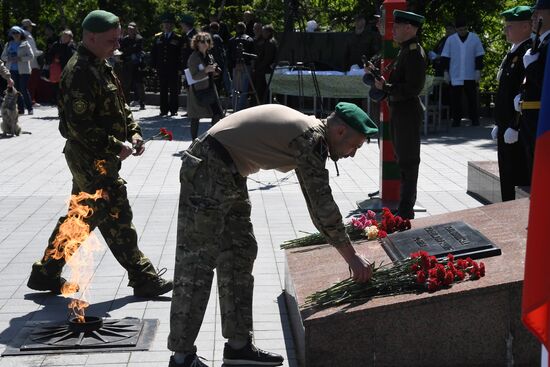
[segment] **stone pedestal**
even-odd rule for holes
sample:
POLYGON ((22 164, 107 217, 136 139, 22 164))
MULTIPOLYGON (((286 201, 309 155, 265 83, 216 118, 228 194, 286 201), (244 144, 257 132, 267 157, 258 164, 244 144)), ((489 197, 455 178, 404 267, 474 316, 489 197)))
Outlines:
MULTIPOLYGON (((485 259, 487 276, 479 280, 454 285, 449 289, 436 292, 379 298, 357 306, 343 306, 321 310, 305 310, 302 305, 307 296, 349 276, 348 268, 335 249, 327 245, 287 251, 286 289, 288 306, 297 346, 297 353, 304 366, 320 367, 371 366, 536 366, 540 358, 540 344, 523 326, 520 319, 522 286, 528 212, 528 199, 514 201, 414 220, 413 228, 459 220, 466 222, 481 232, 502 249, 502 255, 485 259)), ((377 241, 356 243, 356 250, 377 262, 390 260, 377 241)))
POLYGON ((498 162, 496 161, 468 161, 468 174, 467 193, 474 197, 483 203, 497 203, 502 201, 499 173, 498 162))

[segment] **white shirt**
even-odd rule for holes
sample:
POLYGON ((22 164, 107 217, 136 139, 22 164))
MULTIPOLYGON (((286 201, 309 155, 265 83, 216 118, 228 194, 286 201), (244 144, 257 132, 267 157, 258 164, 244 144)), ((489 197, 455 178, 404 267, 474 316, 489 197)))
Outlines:
POLYGON ((477 34, 469 32, 466 41, 462 42, 457 32, 456 33, 448 37, 445 43, 441 56, 450 58, 450 65, 449 72, 451 83, 451 85, 456 86, 464 85, 464 80, 476 80, 475 58, 485 54, 482 44, 477 34))
POLYGON ((33 52, 34 56, 30 63, 31 63, 31 69, 38 69, 39 65, 37 61, 37 57, 42 55, 43 51, 37 49, 36 43, 31 33, 25 30, 24 29, 24 34, 33 52))

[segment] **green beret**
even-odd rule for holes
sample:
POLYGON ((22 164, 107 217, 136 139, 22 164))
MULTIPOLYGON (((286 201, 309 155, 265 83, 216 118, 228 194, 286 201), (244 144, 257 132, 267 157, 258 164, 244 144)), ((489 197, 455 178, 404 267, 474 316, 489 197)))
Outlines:
POLYGON ((411 12, 399 10, 395 10, 393 11, 394 21, 396 23, 403 23, 410 24, 414 26, 419 27, 424 23, 424 17, 418 14, 411 12))
POLYGON ((190 15, 186 14, 183 14, 180 19, 180 23, 182 23, 186 24, 190 26, 193 26, 195 21, 194 17, 190 15))
POLYGON ((120 22, 118 17, 112 13, 102 10, 94 10, 89 13, 84 19, 82 23, 82 28, 87 31, 94 33, 102 33, 115 28, 119 27, 120 22))
POLYGON ((533 12, 533 9, 529 6, 517 6, 515 7, 507 10, 501 13, 501 14, 505 19, 505 21, 523 21, 530 20, 533 12))
POLYGON ((378 127, 371 119, 361 108, 356 105, 352 103, 345 102, 341 102, 336 105, 335 110, 335 114, 347 124, 355 130, 367 136, 371 136, 378 133, 378 127))

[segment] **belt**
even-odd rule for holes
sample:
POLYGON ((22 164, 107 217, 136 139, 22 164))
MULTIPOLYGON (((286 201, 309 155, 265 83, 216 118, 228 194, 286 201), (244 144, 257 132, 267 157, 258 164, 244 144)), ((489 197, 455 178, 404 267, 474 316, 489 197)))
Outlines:
POLYGON ((204 138, 204 143, 208 144, 209 147, 218 154, 219 158, 229 167, 232 168, 236 167, 233 160, 231 156, 225 147, 218 141, 213 137, 211 135, 207 135, 205 139, 204 138))
POLYGON ((520 105, 521 110, 539 110, 541 107, 541 102, 539 101, 522 101, 521 100, 520 105))

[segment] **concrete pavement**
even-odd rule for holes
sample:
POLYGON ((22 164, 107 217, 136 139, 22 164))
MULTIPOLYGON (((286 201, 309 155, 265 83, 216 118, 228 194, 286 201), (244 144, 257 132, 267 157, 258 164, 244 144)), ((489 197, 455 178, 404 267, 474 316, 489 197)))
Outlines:
MULTIPOLYGON (((66 319, 68 299, 29 290, 26 285, 33 261, 40 258, 58 217, 65 214, 71 187, 70 177, 62 152, 64 140, 57 131, 57 111, 52 107, 37 107, 33 116, 19 116, 24 133, 18 137, 0 139, 0 320, 0 346, 2 351, 26 321, 66 319)), ((279 248, 280 242, 303 235, 301 231, 314 232, 295 174, 291 172, 285 174, 273 171, 262 171, 250 177, 248 184, 253 208, 252 217, 259 246, 258 258, 255 265, 254 326, 256 344, 261 348, 283 354, 286 366, 298 366, 282 293, 284 281, 284 253, 279 248)), ((180 160, 177 153, 190 144, 189 123, 184 117, 159 118, 157 107, 147 106, 146 111, 135 111, 146 137, 156 134, 161 126, 174 131, 175 141, 153 141, 148 143, 143 157, 131 157, 123 163, 121 176, 126 180, 141 249, 158 268, 167 267, 169 278, 173 272, 176 236, 180 160)), ((91 366, 124 367, 167 366, 170 353, 166 347, 169 324, 170 297, 152 301, 134 298, 125 272, 105 247, 96 257, 96 268, 90 291, 90 314, 113 318, 132 316, 142 318, 157 318, 160 322, 151 350, 144 352, 73 354, 0 358, 0 366, 91 366)), ((448 133, 433 134, 423 139, 419 184, 418 203, 428 210, 422 216, 475 207, 482 205, 466 194, 467 160, 496 160, 496 144, 490 140, 490 129, 486 127, 452 128, 448 133)), ((378 149, 375 143, 358 150, 355 158, 339 161, 340 176, 336 177, 334 165, 328 162, 333 193, 343 215, 347 216, 356 209, 355 201, 367 198, 367 194, 378 189, 378 149)), ((204 323, 197 342, 199 354, 209 360, 209 365, 220 367, 224 342, 222 337, 216 285, 214 286, 204 323)), ((335 266, 346 266, 343 260, 337 259, 335 266)), ((206 121, 201 124, 201 131, 206 130, 209 125, 206 121)))

